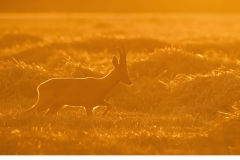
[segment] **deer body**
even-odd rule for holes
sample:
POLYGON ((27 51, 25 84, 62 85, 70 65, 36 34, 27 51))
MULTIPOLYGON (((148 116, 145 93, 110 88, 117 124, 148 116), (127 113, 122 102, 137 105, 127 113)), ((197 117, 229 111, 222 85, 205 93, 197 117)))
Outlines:
POLYGON ((48 110, 46 114, 54 114, 58 112, 62 108, 66 105, 71 106, 84 106, 88 116, 91 116, 93 108, 97 106, 107 106, 107 108, 103 114, 104 115, 111 109, 111 105, 105 99, 108 93, 120 82, 124 83, 128 85, 132 85, 132 81, 130 80, 126 64, 124 60, 124 53, 119 50, 120 54, 120 59, 118 64, 117 58, 114 56, 112 61, 114 68, 109 74, 102 78, 95 78, 91 77, 87 78, 56 78, 50 79, 40 84, 37 88, 38 95, 38 99, 35 105, 31 108, 24 112, 28 112, 34 109, 38 111, 43 111, 48 110))

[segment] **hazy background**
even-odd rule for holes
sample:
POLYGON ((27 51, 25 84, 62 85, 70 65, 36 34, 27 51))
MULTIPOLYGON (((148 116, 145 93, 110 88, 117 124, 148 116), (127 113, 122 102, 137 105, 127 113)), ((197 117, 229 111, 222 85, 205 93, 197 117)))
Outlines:
MULTIPOLYGON (((85 155, 89 154, 96 155, 146 155, 159 154, 168 155, 231 155, 240 155, 240 28, 240 0, 0 0, 0 155, 85 155), (38 96, 36 89, 38 85, 51 78, 70 78, 103 77, 113 68, 111 61, 114 54, 119 57, 117 46, 122 43, 127 51, 127 61, 129 73, 134 85, 130 87, 120 84, 110 93, 107 99, 113 107, 105 117, 101 116, 106 107, 100 107, 94 110, 92 118, 87 118, 84 108, 80 107, 66 107, 59 111, 57 115, 47 116, 43 113, 24 114, 25 110, 31 107, 37 102, 38 96)), ((53 100, 60 99, 54 95, 53 100)))
POLYGON ((29 0, 0 0, 0 12, 204 12, 231 13, 235 13, 240 11, 240 5, 238 5, 239 0, 202 0, 198 1, 190 0, 138 0, 86 0, 39 0, 35 1, 29 0))

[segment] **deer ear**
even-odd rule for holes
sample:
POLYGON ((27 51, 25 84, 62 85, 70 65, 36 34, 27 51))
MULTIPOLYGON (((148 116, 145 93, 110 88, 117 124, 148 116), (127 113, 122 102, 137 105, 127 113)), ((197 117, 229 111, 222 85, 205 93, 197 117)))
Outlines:
POLYGON ((116 56, 113 56, 112 61, 113 66, 116 68, 119 66, 118 60, 116 56))

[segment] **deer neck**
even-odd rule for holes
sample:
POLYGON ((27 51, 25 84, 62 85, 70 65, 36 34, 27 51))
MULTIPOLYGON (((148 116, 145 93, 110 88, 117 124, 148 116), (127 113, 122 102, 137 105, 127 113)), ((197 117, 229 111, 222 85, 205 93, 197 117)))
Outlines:
POLYGON ((102 78, 103 90, 106 92, 104 93, 108 93, 110 91, 120 82, 117 75, 116 71, 113 69, 114 70, 110 71, 110 73, 106 75, 106 76, 102 78))

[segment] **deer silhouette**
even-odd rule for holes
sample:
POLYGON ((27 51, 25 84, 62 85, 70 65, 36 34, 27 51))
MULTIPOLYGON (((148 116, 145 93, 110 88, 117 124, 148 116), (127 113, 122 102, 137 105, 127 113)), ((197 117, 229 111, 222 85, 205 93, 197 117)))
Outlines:
POLYGON ((88 78, 53 78, 46 81, 40 84, 37 88, 38 98, 36 103, 30 108, 24 112, 27 113, 34 110, 38 112, 45 111, 47 115, 51 115, 55 114, 62 108, 66 105, 71 106, 84 106, 88 117, 91 116, 94 108, 98 106, 105 106, 107 107, 103 114, 103 116, 112 108, 111 104, 107 101, 105 99, 107 95, 115 86, 121 82, 129 86, 133 84, 129 76, 126 59, 126 53, 125 49, 122 44, 122 46, 118 48, 120 56, 119 61, 116 56, 113 56, 112 63, 114 67, 107 75, 102 78, 86 77, 88 78))

